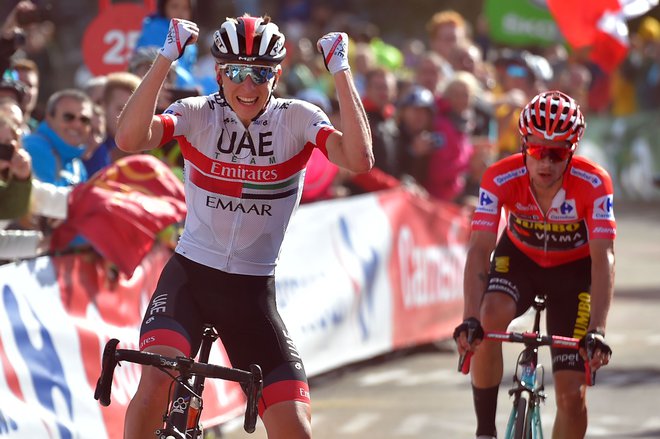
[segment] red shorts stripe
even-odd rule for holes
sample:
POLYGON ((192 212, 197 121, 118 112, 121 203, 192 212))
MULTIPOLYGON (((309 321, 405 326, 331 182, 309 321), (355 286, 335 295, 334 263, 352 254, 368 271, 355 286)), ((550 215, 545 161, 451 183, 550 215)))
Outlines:
POLYGON ((154 346, 166 346, 174 348, 182 352, 184 356, 189 356, 191 348, 189 341, 184 336, 177 332, 166 329, 158 329, 149 331, 141 336, 139 345, 140 351, 144 351, 147 347, 154 346))
POLYGON ((303 381, 293 380, 288 380, 284 381, 279 381, 264 387, 261 400, 259 402, 259 414, 262 418, 265 410, 269 407, 280 402, 291 401, 300 401, 309 404, 311 404, 309 388, 307 383, 303 381))

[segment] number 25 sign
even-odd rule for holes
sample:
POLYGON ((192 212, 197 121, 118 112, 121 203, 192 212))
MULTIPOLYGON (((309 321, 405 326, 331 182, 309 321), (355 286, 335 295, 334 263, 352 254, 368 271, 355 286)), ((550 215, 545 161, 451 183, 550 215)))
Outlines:
POLYGON ((121 3, 113 4, 107 0, 99 0, 99 13, 86 28, 83 38, 82 47, 83 58, 87 67, 94 76, 102 75, 117 71, 125 71, 139 35, 144 17, 149 13, 154 11, 152 1, 146 1, 145 5, 133 3, 121 3))

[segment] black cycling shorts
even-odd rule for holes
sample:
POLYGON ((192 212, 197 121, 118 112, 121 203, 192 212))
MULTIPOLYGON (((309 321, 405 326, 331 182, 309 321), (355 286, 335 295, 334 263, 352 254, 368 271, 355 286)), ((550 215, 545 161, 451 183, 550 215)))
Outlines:
MULTIPOLYGON (((546 306, 546 325, 548 333, 581 339, 586 333, 589 325, 590 311, 591 258, 587 257, 573 262, 551 267, 541 267, 516 247, 504 233, 495 250, 491 263, 486 293, 504 293, 513 298, 517 305, 516 316, 520 316, 532 306, 536 295, 543 294, 547 295, 546 306)), ((584 371, 584 363, 577 350, 551 348, 553 371, 562 370, 571 370, 584 371)))
POLYGON ((174 347, 187 356, 195 356, 200 346, 204 323, 212 324, 218 332, 233 367, 248 370, 250 364, 258 364, 262 369, 264 380, 264 389, 260 409, 261 414, 269 406, 278 402, 294 400, 310 403, 308 384, 302 361, 276 308, 275 280, 273 276, 253 276, 228 273, 196 263, 178 254, 174 254, 162 271, 158 284, 145 313, 140 332, 140 349, 160 345, 174 347))

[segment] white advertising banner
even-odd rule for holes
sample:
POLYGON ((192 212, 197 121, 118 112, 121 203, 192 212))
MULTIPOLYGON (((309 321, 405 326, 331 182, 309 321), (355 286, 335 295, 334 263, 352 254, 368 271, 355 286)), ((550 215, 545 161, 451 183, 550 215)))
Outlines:
MULTIPOLYGON (((309 377, 400 348, 448 337, 461 316, 462 301, 460 281, 468 233, 468 216, 456 206, 438 204, 411 195, 401 189, 301 206, 294 217, 284 242, 276 275, 278 308, 304 361, 309 377)), ((125 362, 115 370, 110 407, 102 407, 92 397, 100 371, 102 349, 110 338, 120 339, 120 348, 136 349, 141 318, 171 251, 157 246, 142 261, 130 278, 113 276, 106 261, 93 252, 39 258, 0 266, 0 438, 122 438, 125 410, 137 386, 141 367, 125 362)), ((205 407, 202 422, 210 427, 243 413, 244 399, 238 384, 208 379, 205 391, 205 407)), ((230 365, 220 344, 216 343, 211 356, 212 363, 230 365)))

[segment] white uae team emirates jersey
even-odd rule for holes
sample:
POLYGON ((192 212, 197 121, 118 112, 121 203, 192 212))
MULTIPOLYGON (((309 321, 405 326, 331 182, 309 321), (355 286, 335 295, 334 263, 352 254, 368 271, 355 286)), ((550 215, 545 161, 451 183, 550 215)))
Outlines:
POLYGON ((175 251, 198 263, 232 273, 255 275, 268 275, 273 274, 287 226, 301 198, 307 161, 316 146, 327 156, 325 141, 334 130, 327 117, 318 107, 300 100, 271 98, 264 112, 245 128, 236 115, 217 93, 212 95, 184 99, 173 104, 160 117, 164 124, 163 144, 174 138, 178 140, 184 160, 184 173, 187 214, 184 230, 175 251))

